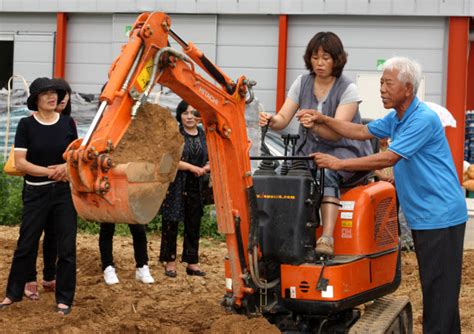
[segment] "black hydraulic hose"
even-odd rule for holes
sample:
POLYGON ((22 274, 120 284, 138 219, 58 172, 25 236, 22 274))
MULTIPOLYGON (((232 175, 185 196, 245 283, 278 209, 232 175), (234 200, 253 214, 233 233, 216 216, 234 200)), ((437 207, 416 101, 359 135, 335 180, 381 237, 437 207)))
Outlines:
POLYGON ((258 246, 259 224, 258 213, 257 198, 255 190, 253 186, 249 187, 251 188, 247 188, 247 196, 249 205, 250 219, 250 223, 248 243, 248 251, 251 255, 254 247, 258 246))
POLYGON ((309 130, 306 128, 304 128, 303 131, 303 135, 302 142, 299 146, 296 153, 299 154, 302 150, 302 149, 306 143, 307 142, 309 130))
POLYGON ((272 157, 272 155, 269 148, 268 147, 265 142, 266 135, 268 131, 271 118, 270 119, 265 126, 262 127, 261 132, 261 145, 260 149, 261 155, 262 161, 259 165, 259 170, 262 171, 275 171, 279 164, 276 160, 280 160, 278 159, 269 159, 267 158, 272 157), (265 162, 268 160, 272 160, 275 162, 265 162))
POLYGON ((241 223, 240 225, 241 220, 240 217, 236 217, 235 220, 235 229, 237 241, 238 253, 241 268, 242 272, 247 272, 246 262, 245 259, 243 242, 241 228, 241 223))
POLYGON ((250 156, 250 160, 313 160, 313 158, 309 156, 250 156))
POLYGON ((320 208, 321 206, 324 194, 324 188, 325 184, 324 179, 325 181, 324 173, 325 175, 325 170, 326 169, 322 168, 320 170, 320 190, 319 202, 317 207, 320 208))
MULTIPOLYGON (((232 94, 235 92, 236 84, 232 85, 227 83, 224 77, 217 67, 203 54, 199 59, 200 59, 203 65, 208 71, 215 80, 220 84, 225 87, 228 94, 232 94)), ((170 29, 168 33, 183 49, 187 48, 189 45, 182 39, 171 29, 170 29)))
POLYGON ((232 95, 235 91, 236 85, 229 85, 222 74, 214 64, 203 54, 200 58, 201 61, 204 66, 215 80, 220 84, 226 88, 227 93, 232 95))
POLYGON ((265 142, 266 135, 268 131, 271 118, 266 125, 262 127, 261 132, 261 146, 260 150, 263 156, 271 156, 271 153, 268 147, 265 142))
POLYGON ((183 48, 187 48, 188 46, 188 44, 182 39, 171 29, 169 29, 168 34, 183 48))

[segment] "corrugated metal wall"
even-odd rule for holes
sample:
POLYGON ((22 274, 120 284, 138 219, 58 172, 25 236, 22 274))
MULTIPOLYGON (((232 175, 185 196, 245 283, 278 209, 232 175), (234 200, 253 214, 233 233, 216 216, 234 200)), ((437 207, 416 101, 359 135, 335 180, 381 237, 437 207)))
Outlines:
MULTIPOLYGON (((116 14, 112 15, 100 14, 96 15, 86 14, 71 14, 68 23, 68 36, 66 70, 66 75, 75 90, 86 93, 98 93, 107 79, 107 73, 112 62, 120 53, 121 46, 127 42, 127 27, 132 25, 137 17, 137 14, 116 14)), ((217 24, 215 15, 172 15, 172 29, 186 41, 192 41, 207 55, 210 60, 215 61, 216 53, 217 24)), ((178 48, 177 44, 173 42, 171 46, 178 48)))
POLYGON ((208 14, 255 14, 259 15, 272 14, 299 14, 308 15, 319 14, 332 15, 336 14, 349 15, 379 15, 462 16, 474 16, 474 0, 0 0, 0 11, 21 12, 32 12, 109 13, 127 13, 147 11, 164 11, 170 13, 208 14))
POLYGON ((278 44, 278 16, 255 16, 219 15, 218 20, 217 57, 216 61, 218 66, 222 68, 229 76, 235 79, 240 75, 244 75, 250 79, 254 80, 258 83, 254 90, 255 95, 263 104, 267 110, 275 110, 276 82, 277 66, 278 44))
POLYGON ((90 14, 85 15, 81 14, 69 15, 67 31, 66 62, 66 67, 65 74, 73 89, 78 92, 99 94, 102 84, 106 82, 108 70, 114 58, 113 47, 113 17, 109 14, 100 14, 96 15, 90 14))
MULTIPOLYGON (((54 58, 54 43, 56 27, 56 16, 52 14, 10 13, 0 13, 0 34, 5 39, 14 41, 14 56, 13 73, 24 77, 29 82, 35 78, 41 76, 52 76, 53 72, 54 58)), ((17 81, 13 84, 16 88, 17 81)))

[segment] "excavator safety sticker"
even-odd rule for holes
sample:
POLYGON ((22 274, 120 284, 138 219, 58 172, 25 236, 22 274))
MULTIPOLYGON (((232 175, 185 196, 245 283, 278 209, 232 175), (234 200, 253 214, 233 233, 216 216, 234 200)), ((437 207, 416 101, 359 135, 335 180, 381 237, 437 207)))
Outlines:
POLYGON ((290 298, 295 299, 296 297, 296 287, 292 286, 291 288, 290 286, 290 298))
POLYGON ((276 199, 291 200, 295 200, 296 198, 296 196, 292 195, 279 195, 261 194, 257 194, 257 198, 264 199, 276 199))
POLYGON ((153 70, 153 59, 150 59, 146 64, 143 69, 140 73, 137 78, 137 82, 141 88, 143 90, 144 90, 150 80, 151 75, 153 70))
POLYGON ((353 227, 352 226, 352 222, 353 224, 352 220, 342 220, 341 223, 342 227, 349 228, 353 227))
POLYGON ((341 228, 341 238, 352 238, 352 228, 341 228))
POLYGON ((228 278, 226 278, 225 281, 226 288, 229 290, 232 290, 232 279, 228 278))
POLYGON ((326 290, 321 292, 321 297, 324 298, 333 298, 334 296, 333 286, 329 285, 326 288, 326 290))
POLYGON ((341 212, 341 219, 352 219, 353 217, 353 212, 341 212))
POLYGON ((355 201, 340 201, 340 206, 339 210, 348 211, 354 211, 355 201))

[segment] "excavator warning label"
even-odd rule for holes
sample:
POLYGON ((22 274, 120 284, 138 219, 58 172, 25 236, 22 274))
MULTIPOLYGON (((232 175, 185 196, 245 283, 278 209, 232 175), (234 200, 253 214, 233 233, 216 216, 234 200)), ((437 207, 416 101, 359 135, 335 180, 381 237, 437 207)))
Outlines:
POLYGON ((341 212, 341 219, 352 219, 353 217, 353 212, 341 212))
POLYGON ((342 227, 349 228, 353 227, 352 226, 352 222, 353 224, 352 220, 342 220, 341 223, 342 227))
POLYGON ((144 90, 150 80, 151 75, 153 70, 153 59, 150 59, 146 64, 140 73, 137 78, 137 82, 141 88, 143 90, 144 90))
POLYGON ((341 238, 348 238, 346 239, 352 238, 352 228, 341 228, 341 238))
POLYGON ((257 194, 257 198, 264 199, 276 199, 291 200, 295 200, 296 198, 296 196, 292 195, 281 195, 263 194, 257 194))
POLYGON ((296 297, 296 287, 292 286, 291 288, 290 286, 290 298, 295 299, 296 297))
POLYGON ((354 211, 355 201, 340 201, 340 204, 341 206, 339 210, 348 211, 354 211))
POLYGON ((333 286, 329 285, 326 288, 326 290, 321 292, 321 297, 324 298, 334 298, 334 295, 333 286))
POLYGON ((232 290, 232 279, 228 278, 226 278, 225 281, 226 289, 231 290, 232 290))

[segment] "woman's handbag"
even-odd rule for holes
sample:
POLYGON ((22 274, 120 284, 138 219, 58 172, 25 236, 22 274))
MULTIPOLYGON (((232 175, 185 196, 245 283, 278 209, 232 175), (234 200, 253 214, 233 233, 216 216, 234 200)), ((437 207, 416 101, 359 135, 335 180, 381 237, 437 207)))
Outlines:
POLYGON ((15 167, 14 151, 14 147, 13 144, 8 158, 8 159, 5 164, 3 169, 5 173, 11 176, 23 176, 26 175, 22 172, 18 171, 15 167))
MULTIPOLYGON (((29 91, 29 87, 24 78, 20 75, 13 75, 8 81, 7 88, 8 86, 7 105, 7 109, 6 126, 5 137, 4 158, 6 155, 8 146, 8 142, 10 125, 10 110, 11 102, 12 82, 14 78, 18 78, 22 80, 25 87, 25 91, 27 92, 29 91)), ((7 175, 16 176, 24 176, 25 174, 19 171, 15 168, 14 151, 14 145, 12 145, 8 159, 5 164, 3 170, 7 175)))

